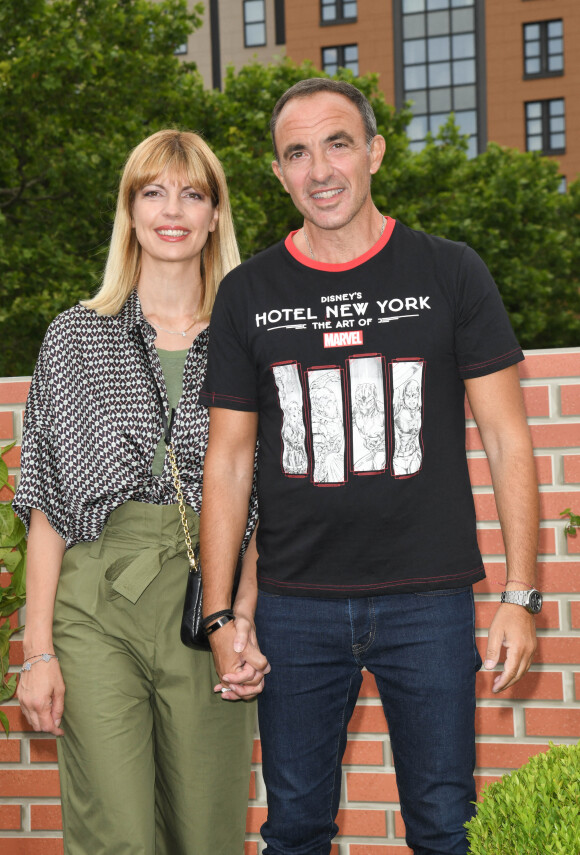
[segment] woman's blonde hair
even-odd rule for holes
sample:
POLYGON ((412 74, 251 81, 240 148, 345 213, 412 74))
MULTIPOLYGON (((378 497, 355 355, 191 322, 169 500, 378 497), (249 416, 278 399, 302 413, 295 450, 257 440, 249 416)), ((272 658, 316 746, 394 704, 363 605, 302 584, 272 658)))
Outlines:
POLYGON ((115 315, 119 313, 139 278, 141 263, 141 249, 132 226, 132 211, 136 193, 166 170, 173 175, 186 177, 189 184, 210 197, 214 207, 219 206, 219 216, 215 230, 209 233, 201 258, 201 270, 203 289, 198 320, 207 320, 210 316, 220 282, 229 271, 240 263, 225 176, 221 163, 202 138, 194 133, 168 129, 159 131, 144 140, 129 155, 121 179, 109 251, 101 287, 94 297, 82 302, 86 307, 104 315, 115 315))

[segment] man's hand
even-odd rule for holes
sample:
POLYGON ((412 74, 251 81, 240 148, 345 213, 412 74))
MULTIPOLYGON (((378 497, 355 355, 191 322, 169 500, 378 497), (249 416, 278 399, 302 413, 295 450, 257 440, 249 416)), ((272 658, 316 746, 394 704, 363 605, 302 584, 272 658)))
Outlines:
POLYGON ((224 700, 248 700, 258 695, 263 689, 264 677, 270 670, 270 665, 259 649, 253 625, 248 619, 238 616, 234 622, 230 622, 210 635, 210 641, 216 669, 220 681, 214 688, 214 692, 221 692, 224 700))
POLYGON ((507 653, 503 672, 494 679, 492 691, 497 694, 515 683, 529 670, 537 644, 536 638, 534 617, 520 605, 503 603, 499 606, 491 625, 488 636, 488 642, 484 666, 486 670, 493 670, 498 664, 502 646, 506 648, 507 653))

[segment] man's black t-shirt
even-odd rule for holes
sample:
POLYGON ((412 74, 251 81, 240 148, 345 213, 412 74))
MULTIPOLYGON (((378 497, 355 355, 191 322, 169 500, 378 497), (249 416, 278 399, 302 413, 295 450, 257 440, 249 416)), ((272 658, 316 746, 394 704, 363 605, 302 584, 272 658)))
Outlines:
POLYGON ((367 254, 346 264, 332 265, 309 260, 296 249, 291 236, 231 272, 222 283, 212 316, 207 380, 200 400, 209 406, 259 412, 258 494, 259 498, 258 581, 261 590, 298 596, 343 597, 442 589, 473 583, 485 576, 476 537, 475 516, 465 454, 464 379, 496 372, 523 359, 496 286, 483 262, 470 247, 420 233, 388 218, 383 236, 367 254))

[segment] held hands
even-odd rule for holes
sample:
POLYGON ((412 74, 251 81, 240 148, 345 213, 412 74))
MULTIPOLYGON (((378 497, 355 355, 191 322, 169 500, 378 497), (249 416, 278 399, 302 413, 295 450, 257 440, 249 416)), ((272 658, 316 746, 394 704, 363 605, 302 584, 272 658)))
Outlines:
POLYGON ((228 623, 209 636, 215 664, 220 681, 214 688, 215 693, 221 692, 224 699, 232 701, 252 699, 263 690, 265 676, 271 669, 266 657, 261 653, 257 641, 253 622, 238 614, 235 621, 228 623))
POLYGON ((42 731, 58 736, 64 735, 64 731, 59 727, 64 709, 64 701, 65 687, 59 664, 56 658, 51 658, 49 662, 41 661, 35 662, 30 669, 21 673, 16 693, 17 698, 26 719, 35 731, 42 731))
POLYGON ((534 617, 520 605, 503 603, 499 606, 491 625, 488 637, 488 642, 484 666, 485 670, 493 670, 498 664, 502 647, 506 648, 507 652, 503 672, 495 677, 492 688, 493 693, 497 693, 506 689, 516 683, 528 670, 531 664, 537 644, 536 638, 534 617))

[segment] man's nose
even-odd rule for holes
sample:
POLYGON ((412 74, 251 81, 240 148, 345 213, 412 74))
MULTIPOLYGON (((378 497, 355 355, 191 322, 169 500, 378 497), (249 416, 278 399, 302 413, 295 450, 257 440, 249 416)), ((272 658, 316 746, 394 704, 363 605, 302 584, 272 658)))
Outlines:
POLYGON ((326 183, 332 174, 333 172, 333 168, 325 152, 314 152, 312 155, 310 174, 311 179, 319 183, 326 183))

